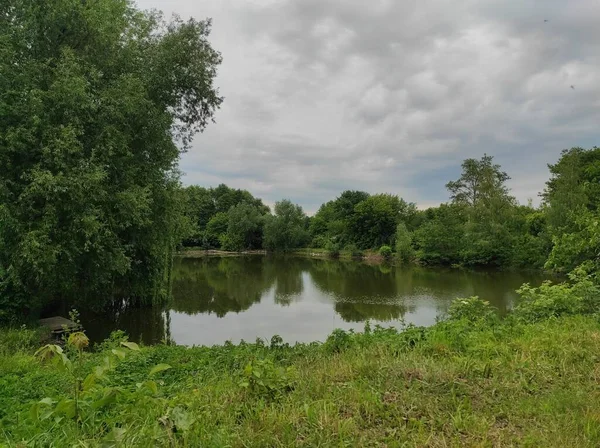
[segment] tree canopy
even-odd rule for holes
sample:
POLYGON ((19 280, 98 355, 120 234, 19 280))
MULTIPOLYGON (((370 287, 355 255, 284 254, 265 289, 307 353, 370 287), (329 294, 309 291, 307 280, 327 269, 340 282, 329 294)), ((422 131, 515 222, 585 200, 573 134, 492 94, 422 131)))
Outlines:
POLYGON ((159 14, 139 11, 127 0, 82 1, 68 0, 41 2, 34 0, 6 0, 0 7, 0 167, 0 310, 29 308, 33 299, 41 303, 61 297, 101 302, 117 296, 137 300, 150 300, 164 295, 172 251, 183 229, 177 166, 180 151, 188 146, 195 133, 204 129, 222 101, 213 82, 222 57, 209 43, 210 21, 163 20, 159 14))

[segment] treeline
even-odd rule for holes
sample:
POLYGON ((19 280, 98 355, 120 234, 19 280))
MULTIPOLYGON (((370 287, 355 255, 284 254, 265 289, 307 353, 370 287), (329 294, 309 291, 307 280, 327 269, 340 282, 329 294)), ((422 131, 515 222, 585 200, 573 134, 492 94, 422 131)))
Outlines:
POLYGON ((540 268, 567 271, 584 262, 596 264, 600 248, 600 235, 598 231, 600 194, 600 148, 589 149, 575 148, 564 150, 557 164, 549 165, 551 175, 542 194, 542 204, 538 207, 519 204, 506 186, 509 176, 486 154, 480 159, 468 159, 463 162, 461 178, 447 183, 450 201, 437 207, 421 210, 397 196, 389 194, 371 194, 360 191, 344 191, 339 197, 322 205, 313 217, 306 216, 300 207, 287 200, 276 203, 273 215, 266 206, 247 191, 235 190, 222 185, 211 190, 192 186, 184 189, 186 215, 191 224, 190 236, 184 240, 184 246, 238 251, 264 248, 273 251, 284 251, 304 247, 325 249, 334 256, 344 250, 356 256, 367 250, 379 251, 383 256, 394 256, 404 261, 416 261, 423 264, 540 268))
POLYGON ((305 246, 310 242, 309 231, 309 219, 300 206, 293 204, 288 199, 276 203, 272 214, 269 207, 263 204, 262 200, 254 197, 246 190, 233 189, 222 184, 215 188, 207 188, 192 186, 183 189, 183 205, 187 234, 181 243, 185 247, 195 247, 205 249, 219 249, 231 251, 239 251, 265 249, 276 251, 286 251, 305 246))

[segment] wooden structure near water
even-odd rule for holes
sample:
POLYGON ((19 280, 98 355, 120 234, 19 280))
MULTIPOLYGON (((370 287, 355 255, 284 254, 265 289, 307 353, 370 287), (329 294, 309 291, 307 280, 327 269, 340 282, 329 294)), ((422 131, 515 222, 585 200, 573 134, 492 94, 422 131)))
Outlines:
POLYGON ((79 329, 80 327, 77 323, 70 320, 66 318, 59 316, 55 316, 53 317, 45 318, 39 320, 40 325, 44 326, 49 328, 51 332, 55 334, 59 334, 65 332, 65 330, 70 331, 74 331, 79 329))

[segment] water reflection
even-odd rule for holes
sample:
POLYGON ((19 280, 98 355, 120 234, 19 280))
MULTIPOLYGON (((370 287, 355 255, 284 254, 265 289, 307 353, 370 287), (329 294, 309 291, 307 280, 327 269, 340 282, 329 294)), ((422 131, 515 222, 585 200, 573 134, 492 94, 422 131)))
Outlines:
POLYGON ((515 289, 525 282, 539 284, 545 278, 538 274, 506 272, 474 272, 449 269, 431 269, 368 264, 356 262, 288 257, 284 258, 253 256, 197 259, 178 259, 174 265, 172 299, 167 306, 148 309, 115 309, 101 314, 82 314, 82 320, 93 340, 99 340, 107 336, 112 329, 120 328, 128 332, 132 339, 152 344, 170 336, 178 343, 207 345, 232 340, 253 340, 257 337, 268 338, 277 333, 289 342, 323 340, 334 328, 361 329, 367 319, 385 325, 399 326, 403 320, 421 325, 431 325, 439 314, 445 313, 454 298, 477 295, 488 300, 502 312, 506 312, 516 298, 515 289))

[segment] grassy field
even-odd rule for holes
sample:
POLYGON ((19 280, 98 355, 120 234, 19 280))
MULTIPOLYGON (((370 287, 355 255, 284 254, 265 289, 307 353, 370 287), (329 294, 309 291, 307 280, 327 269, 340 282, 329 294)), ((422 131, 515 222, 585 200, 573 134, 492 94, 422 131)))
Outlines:
POLYGON ((40 334, 27 329, 3 330, 0 335, 0 446, 209 446, 213 447, 320 446, 460 447, 465 446, 600 447, 600 325, 598 315, 598 289, 592 282, 581 278, 572 284, 522 289, 523 303, 507 318, 501 321, 485 302, 477 299, 456 300, 446 320, 428 329, 409 327, 403 332, 367 326, 362 334, 335 331, 325 343, 289 346, 278 338, 248 344, 190 348, 164 345, 140 348, 119 334, 94 349, 87 347, 85 337, 75 334, 62 353, 49 346, 34 356, 40 334))

